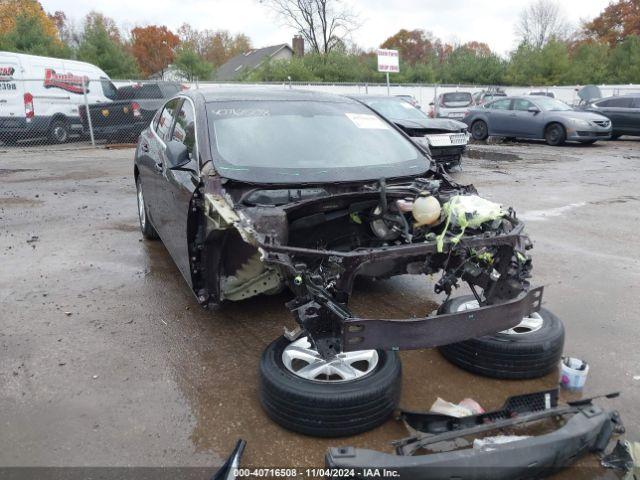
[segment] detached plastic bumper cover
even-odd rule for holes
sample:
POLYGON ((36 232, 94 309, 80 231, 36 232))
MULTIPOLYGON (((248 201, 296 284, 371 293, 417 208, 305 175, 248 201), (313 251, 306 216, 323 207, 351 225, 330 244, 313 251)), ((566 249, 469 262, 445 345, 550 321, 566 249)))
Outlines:
POLYGON ((564 426, 548 434, 508 443, 497 445, 490 450, 480 450, 470 449, 416 456, 405 456, 349 447, 330 448, 325 458, 327 467, 362 469, 384 469, 397 472, 402 479, 449 479, 466 480, 487 478, 504 479, 537 478, 569 465, 581 455, 591 451, 600 451, 605 448, 615 428, 617 413, 604 410, 596 405, 589 405, 571 417, 564 426))

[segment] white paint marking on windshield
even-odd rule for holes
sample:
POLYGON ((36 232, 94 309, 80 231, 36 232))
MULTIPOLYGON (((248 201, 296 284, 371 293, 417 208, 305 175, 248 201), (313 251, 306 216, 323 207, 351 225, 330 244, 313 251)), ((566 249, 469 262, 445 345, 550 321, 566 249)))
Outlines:
POLYGON ((389 129, 388 125, 386 124, 380 119, 374 115, 370 114, 346 113, 345 114, 358 128, 363 129, 375 129, 384 130, 389 129))

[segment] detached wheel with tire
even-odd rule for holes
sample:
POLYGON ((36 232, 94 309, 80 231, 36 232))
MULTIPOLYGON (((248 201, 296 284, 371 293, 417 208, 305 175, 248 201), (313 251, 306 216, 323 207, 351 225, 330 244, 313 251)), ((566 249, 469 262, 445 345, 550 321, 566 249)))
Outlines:
POLYGON ((144 238, 150 240, 155 240, 159 238, 158 234, 153 226, 149 221, 148 216, 148 212, 144 198, 142 187, 139 178, 136 178, 136 182, 137 202, 138 209, 139 221, 141 232, 144 238))
POLYGON ((563 144, 566 140, 566 133, 565 129, 561 124, 557 123, 552 123, 546 127, 544 135, 547 143, 552 146, 559 146, 563 144))
MULTIPOLYGON (((528 317, 523 318, 521 323, 511 329, 475 339, 443 346, 439 348, 443 356, 452 363, 470 372, 489 377, 505 379, 529 379, 541 377, 551 372, 557 367, 562 355, 565 334, 564 327, 560 319, 547 309, 542 308, 539 312, 534 312, 528 317)), ((441 313, 449 313, 478 308, 478 303, 473 296, 463 296, 447 301, 440 309, 441 313)))
POLYGON ((471 133, 474 140, 481 141, 488 139, 488 127, 486 122, 482 120, 476 120, 471 126, 471 133))
POLYGON ((261 404, 270 418, 286 429, 308 435, 322 437, 337 437, 353 435, 373 429, 386 421, 398 405, 401 386, 401 364, 396 352, 373 350, 342 353, 332 359, 324 360, 312 346, 305 336, 291 343, 285 337, 280 337, 270 344, 263 353, 259 367, 261 404))
POLYGON ((67 122, 62 119, 56 119, 52 121, 49 130, 48 137, 51 142, 59 144, 67 142, 69 138, 69 134, 67 122))

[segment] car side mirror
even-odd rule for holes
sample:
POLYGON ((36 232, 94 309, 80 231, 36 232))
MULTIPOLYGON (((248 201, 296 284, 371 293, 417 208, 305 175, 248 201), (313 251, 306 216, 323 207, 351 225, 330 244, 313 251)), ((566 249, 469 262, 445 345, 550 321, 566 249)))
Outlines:
POLYGON ((528 112, 533 113, 535 114, 540 113, 540 109, 538 107, 532 106, 527 109, 528 112))
POLYGON ((181 142, 175 140, 171 140, 166 145, 166 154, 170 169, 174 169, 183 167, 190 162, 189 152, 188 154, 187 146, 181 142))

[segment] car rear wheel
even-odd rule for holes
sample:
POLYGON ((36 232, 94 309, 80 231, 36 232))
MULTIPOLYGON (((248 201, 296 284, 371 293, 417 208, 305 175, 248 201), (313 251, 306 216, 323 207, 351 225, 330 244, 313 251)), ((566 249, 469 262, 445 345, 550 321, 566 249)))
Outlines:
MULTIPOLYGON (((521 323, 511 329, 474 339, 439 347, 440 352, 447 360, 467 371, 489 377, 507 379, 528 379, 541 377, 553 371, 559 363, 563 350, 565 334, 563 325, 559 318, 544 308, 522 319, 521 323)), ((446 302, 440 309, 440 313, 449 313, 478 308, 478 303, 473 296, 462 296, 446 302)))
POLYGON ((478 141, 482 141, 488 139, 488 127, 486 123, 482 120, 477 120, 472 124, 471 129, 471 133, 473 138, 478 141))
POLYGON ((51 142, 60 144, 67 142, 69 138, 69 134, 68 127, 66 121, 61 119, 57 119, 52 122, 49 128, 49 138, 51 142))
POLYGON ((324 360, 311 345, 306 336, 292 342, 281 336, 270 344, 263 353, 259 368, 260 384, 260 401, 268 416, 286 429, 308 435, 323 437, 337 437, 353 435, 373 429, 386 421, 398 405, 401 385, 401 364, 396 352, 373 350, 342 353, 331 359, 324 360))
POLYGON ((557 123, 551 123, 545 130, 545 139, 548 144, 552 146, 558 146, 564 144, 566 137, 566 132, 564 128, 561 124, 557 123))
POLYGON ((149 222, 146 204, 144 198, 142 187, 138 177, 136 180, 137 201, 138 209, 139 221, 141 232, 144 238, 151 240, 155 240, 159 238, 157 233, 153 225, 149 222))

